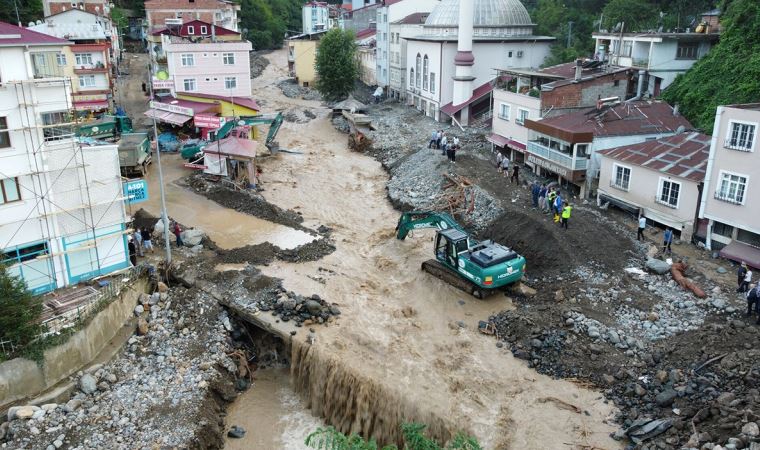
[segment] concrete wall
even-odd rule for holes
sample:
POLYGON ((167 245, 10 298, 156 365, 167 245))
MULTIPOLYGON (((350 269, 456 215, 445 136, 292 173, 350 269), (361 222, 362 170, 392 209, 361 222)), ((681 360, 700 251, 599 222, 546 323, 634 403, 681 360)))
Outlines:
POLYGON ((168 37, 163 38, 163 49, 166 54, 169 73, 173 76, 175 83, 175 92, 186 92, 183 82, 187 79, 194 79, 196 87, 195 92, 223 96, 251 96, 251 84, 249 54, 253 45, 247 41, 207 43, 186 43, 176 44, 168 42, 168 37), (185 53, 193 55, 194 62, 193 66, 182 66, 182 57, 185 53), (237 87, 230 89, 225 88, 225 78, 235 78, 237 87), (224 64, 223 54, 231 52, 234 56, 234 64, 224 64))
POLYGON ((288 45, 293 47, 293 53, 295 60, 294 69, 296 81, 302 86, 307 83, 311 86, 316 80, 316 70, 315 65, 317 48, 320 41, 300 40, 291 40, 288 45))
POLYGON ((87 326, 70 337, 65 343, 45 351, 42 366, 33 361, 19 358, 0 364, 0 409, 7 407, 12 402, 37 395, 85 367, 107 346, 127 320, 131 318, 140 294, 147 288, 147 279, 138 279, 132 286, 123 290, 121 296, 94 317, 87 326))
POLYGON ((552 111, 565 108, 574 108, 592 106, 596 104, 599 98, 618 97, 624 101, 628 87, 628 76, 627 72, 617 72, 611 74, 584 81, 577 83, 572 83, 562 84, 549 90, 541 90, 541 103, 544 110, 552 109, 552 111))
POLYGON ((698 196, 698 187, 696 182, 666 174, 639 166, 616 161, 611 158, 601 156, 601 167, 598 192, 620 200, 643 209, 645 217, 656 222, 670 227, 677 232, 681 231, 681 239, 689 241, 693 228, 693 222, 696 212, 698 196), (680 183, 679 200, 675 209, 655 201, 660 192, 662 179, 680 183), (615 164, 631 169, 629 189, 625 190, 611 186, 611 183, 614 179, 615 164))

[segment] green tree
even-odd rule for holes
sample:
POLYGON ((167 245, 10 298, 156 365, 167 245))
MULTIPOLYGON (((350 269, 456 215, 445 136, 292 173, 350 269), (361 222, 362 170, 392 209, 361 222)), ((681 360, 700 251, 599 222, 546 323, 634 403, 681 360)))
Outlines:
MULTIPOLYGON (((421 424, 410 423, 401 425, 406 450, 482 450, 475 438, 459 433, 451 441, 448 445, 444 447, 424 435, 425 425, 421 424)), ((317 429, 306 438, 305 444, 312 448, 322 450, 378 450, 378 444, 372 439, 367 441, 355 434, 347 436, 330 427, 317 429)), ((396 445, 383 446, 381 450, 397 450, 396 445)))
POLYGON ((724 30, 717 45, 688 71, 684 75, 680 75, 663 93, 662 97, 671 104, 678 103, 682 114, 696 127, 707 133, 712 133, 717 105, 757 102, 760 98, 760 41, 755 37, 760 36, 760 4, 755 0, 732 0, 720 20, 724 30))
POLYGON ((356 44, 353 32, 341 30, 336 28, 325 33, 321 39, 317 52, 315 67, 318 77, 316 88, 326 100, 339 100, 344 98, 353 91, 355 81, 359 74, 358 62, 356 58, 356 44))
POLYGON ((625 27, 624 31, 639 31, 656 25, 658 18, 658 10, 652 4, 645 0, 610 0, 602 11, 604 18, 604 25, 608 28, 614 27, 616 23, 625 22, 625 27))
MULTIPOLYGON (((0 341, 9 341, 19 350, 31 342, 39 335, 41 328, 38 321, 42 308, 42 304, 40 299, 31 295, 27 289, 23 280, 9 273, 5 266, 0 265, 0 341)), ((5 359, 14 355, 0 353, 0 360, 5 359)), ((10 350, 6 346, 6 351, 10 350)))
POLYGON ((31 22, 43 19, 43 9, 42 0, 0 0, 0 21, 7 22, 17 26, 20 20, 21 26, 25 27, 31 22))

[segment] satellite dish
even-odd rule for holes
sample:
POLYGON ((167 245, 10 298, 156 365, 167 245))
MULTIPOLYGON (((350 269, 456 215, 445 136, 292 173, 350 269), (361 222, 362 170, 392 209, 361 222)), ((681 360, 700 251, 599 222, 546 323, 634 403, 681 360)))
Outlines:
POLYGON ((36 22, 37 25, 39 25, 43 24, 43 21, 38 19, 36 22))
POLYGON ((31 27, 35 25, 35 22, 34 21, 30 21, 28 25, 28 27, 31 27))
POLYGON ((160 80, 166 80, 169 78, 169 74, 165 71, 163 70, 156 72, 156 78, 160 80))

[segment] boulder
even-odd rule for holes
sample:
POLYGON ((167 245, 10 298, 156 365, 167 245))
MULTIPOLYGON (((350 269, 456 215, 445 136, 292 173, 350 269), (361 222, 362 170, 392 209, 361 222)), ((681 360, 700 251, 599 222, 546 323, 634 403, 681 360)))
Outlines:
POLYGON ((149 327, 148 323, 144 318, 140 317, 137 324, 137 334, 141 336, 147 334, 149 329, 149 327))
POLYGON ((168 287, 164 282, 160 281, 157 284, 157 289, 159 293, 167 293, 168 291, 168 287))
POLYGON ((185 231, 181 233, 181 237, 183 242, 183 245, 187 247, 194 247, 201 244, 206 235, 202 230, 198 229, 185 230, 185 231))
POLYGON ((744 424, 741 430, 742 432, 743 433, 751 437, 755 437, 759 435, 760 435, 760 427, 758 427, 757 423, 753 422, 749 422, 745 424, 744 424))
POLYGON ((136 316, 140 316, 145 310, 145 309, 143 305, 137 305, 134 309, 134 313, 136 316))
POLYGON ((536 296, 537 291, 529 286, 522 282, 518 282, 512 286, 512 291, 519 295, 528 296, 536 296))
POLYGON ((244 428, 235 425, 231 427, 227 434, 228 437, 235 438, 240 439, 238 438, 243 438, 246 432, 244 428))
POLYGON ((80 390, 86 394, 91 394, 97 391, 97 381, 91 374, 86 374, 81 377, 79 384, 80 386, 80 390))
POLYGON ((655 400, 657 404, 661 407, 667 407, 672 405, 678 394, 674 389, 668 388, 663 391, 656 396, 655 400))
POLYGON ((318 301, 314 300, 308 300, 305 302, 305 306, 308 311, 311 315, 316 315, 320 313, 322 309, 322 306, 318 301))
MULTIPOLYGON (((35 406, 29 405, 25 405, 27 406, 22 406, 14 410, 14 418, 23 420, 30 419, 39 411, 43 411, 41 409, 35 406)), ((9 419, 10 417, 10 410, 9 412, 9 419)), ((42 413, 44 416, 44 411, 42 413)))
POLYGON ((654 258, 648 258, 646 262, 645 267, 650 271, 661 275, 670 272, 670 265, 665 261, 654 258))

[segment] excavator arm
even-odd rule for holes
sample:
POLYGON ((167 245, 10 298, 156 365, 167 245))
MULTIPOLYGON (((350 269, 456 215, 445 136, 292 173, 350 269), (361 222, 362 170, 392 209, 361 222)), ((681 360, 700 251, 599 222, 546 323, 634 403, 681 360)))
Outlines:
POLYGON ((403 241, 411 230, 418 229, 430 228, 443 229, 447 229, 452 228, 464 231, 458 223, 448 214, 429 211, 412 211, 401 214, 396 229, 397 234, 396 238, 403 241))

